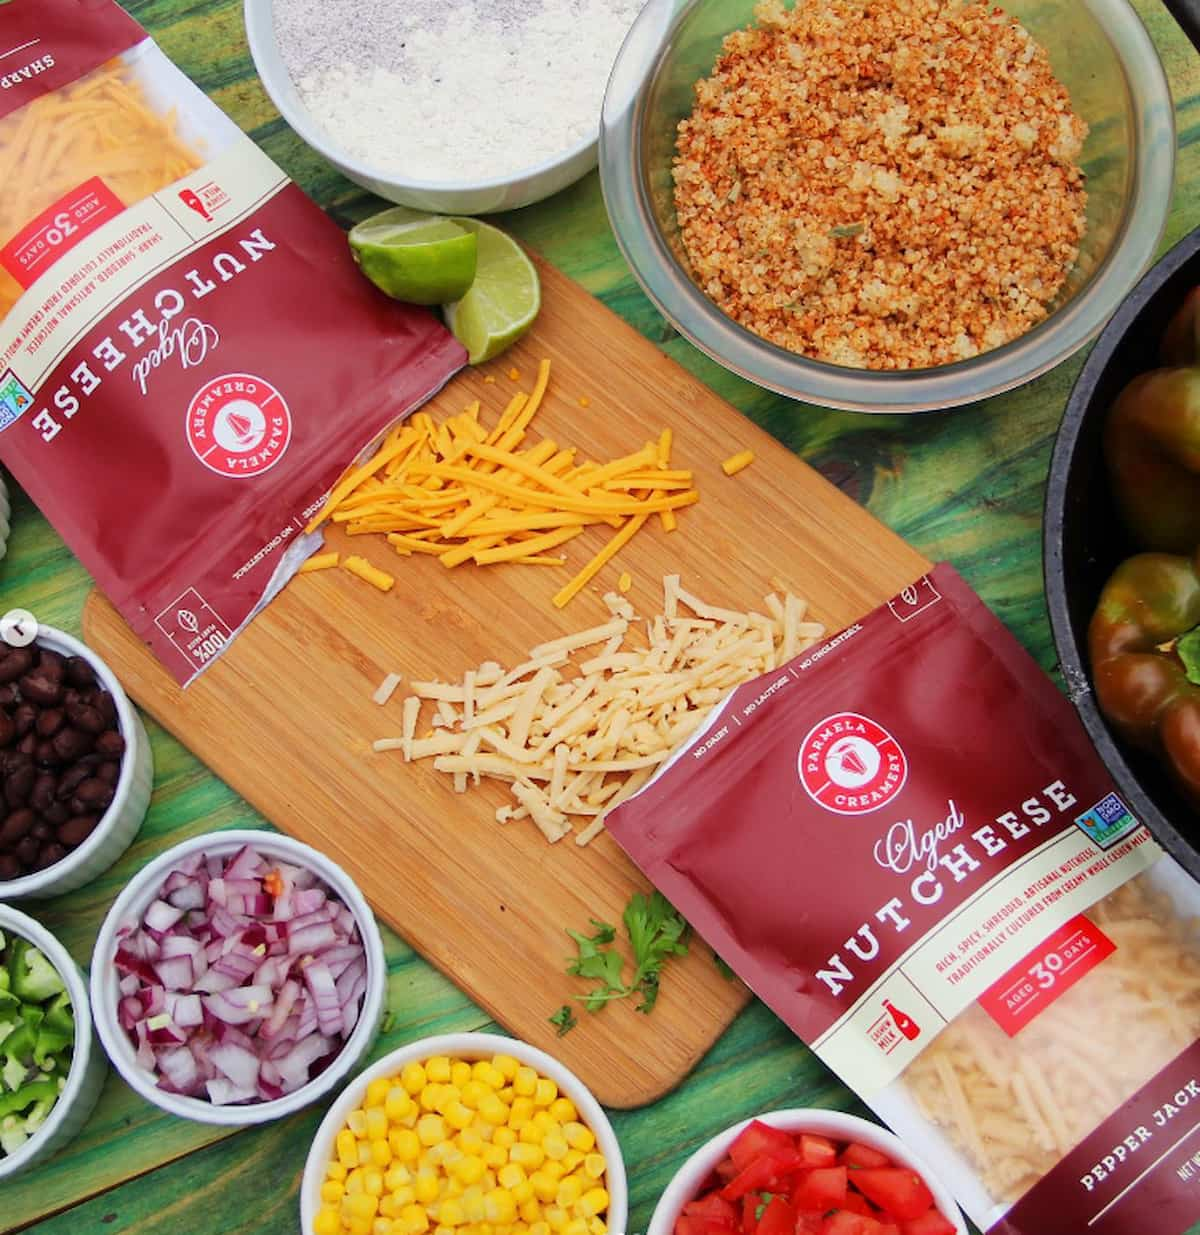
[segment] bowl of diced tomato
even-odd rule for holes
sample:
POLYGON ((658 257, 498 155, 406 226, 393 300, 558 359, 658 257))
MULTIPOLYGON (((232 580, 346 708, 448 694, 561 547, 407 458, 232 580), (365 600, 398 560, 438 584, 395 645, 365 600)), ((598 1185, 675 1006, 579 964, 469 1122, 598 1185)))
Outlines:
POLYGON ((882 1127, 852 1115, 814 1109, 790 1109, 767 1113, 740 1123, 714 1136, 684 1163, 658 1202, 647 1235, 967 1235, 967 1226, 949 1192, 937 1180, 927 1164, 882 1127))

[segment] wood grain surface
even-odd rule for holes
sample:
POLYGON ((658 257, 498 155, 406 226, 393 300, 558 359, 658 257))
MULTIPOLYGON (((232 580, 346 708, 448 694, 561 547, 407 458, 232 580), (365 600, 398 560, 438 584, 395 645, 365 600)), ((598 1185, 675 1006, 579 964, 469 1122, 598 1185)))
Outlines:
MULTIPOLYGON (((1047 670, 1055 668, 1041 578, 1041 500, 1053 438, 1083 354, 1025 387, 966 411, 917 417, 868 418, 791 402, 749 385, 710 361, 673 332, 639 290, 612 237, 594 172, 564 193, 497 221, 578 281, 658 347, 932 559, 949 559, 1047 670)), ((149 1106, 111 1074, 95 1113, 81 1136, 47 1165, 0 1186, 0 1232, 29 1228, 39 1235, 289 1235, 297 1230, 299 1174, 321 1107, 267 1127, 233 1133, 174 1119, 149 1106)), ((675 1169, 702 1142, 731 1122, 774 1107, 811 1105, 864 1112, 850 1093, 760 1002, 752 1000, 679 1087, 652 1105, 613 1116, 630 1180, 630 1231, 645 1231, 654 1205, 675 1169)), ((382 203, 350 184, 303 144, 277 115, 255 74, 243 33, 241 0, 121 0, 177 64, 345 227, 378 209, 382 203)), ((155 793, 144 828, 121 861, 92 884, 56 901, 40 903, 32 910, 86 966, 101 918, 132 873, 177 841, 218 827, 267 826, 251 806, 151 719, 149 726, 156 764, 155 793)), ((24 494, 17 491, 8 556, 0 564, 0 611, 22 604, 50 623, 78 634, 90 579, 24 494)), ((1200 223, 1200 59, 1158 0, 1132 0, 1164 63, 1174 96, 1179 145, 1171 211, 1160 254, 1200 223)), ((488 1015, 385 927, 393 1018, 373 1057, 429 1033, 491 1027, 488 1015)))
POLYGON ((567 277, 542 262, 543 308, 530 335, 496 362, 460 375, 427 407, 439 421, 478 398, 491 425, 516 388, 530 386, 540 358, 551 360, 551 385, 534 425, 538 433, 598 461, 625 456, 669 426, 674 434, 673 466, 693 469, 702 501, 680 512, 674 534, 652 519, 569 606, 556 610, 550 598, 614 534, 609 527, 592 528, 568 543, 563 568, 444 566, 431 556, 399 557, 381 536, 328 535, 328 546, 362 555, 398 580, 386 595, 341 569, 296 577, 213 667, 186 690, 180 690, 109 605, 93 594, 84 617, 85 638, 108 662, 135 700, 279 828, 331 855, 353 875, 378 913, 513 1033, 559 1055, 610 1107, 642 1106, 678 1084, 746 1001, 745 988, 722 977, 699 941, 685 960, 673 961, 652 1018, 619 1001, 558 1039, 547 1017, 586 989, 565 974, 566 926, 586 930, 590 918, 618 924, 631 892, 647 884, 607 835, 583 849, 568 839, 550 847, 529 820, 500 827, 493 816, 510 795, 495 781, 459 795, 429 761, 406 765, 397 753, 373 754, 372 739, 399 735, 402 690, 382 709, 369 696, 389 671, 411 680, 450 679, 491 658, 511 668, 537 644, 611 620, 601 597, 628 570, 636 581, 628 596, 641 616, 662 612, 662 576, 679 572, 685 587, 719 606, 763 609, 763 597, 782 583, 810 601, 812 614, 834 632, 895 594, 929 567, 918 553, 660 352, 567 277), (757 461, 733 479, 723 475, 720 461, 749 447, 757 461))

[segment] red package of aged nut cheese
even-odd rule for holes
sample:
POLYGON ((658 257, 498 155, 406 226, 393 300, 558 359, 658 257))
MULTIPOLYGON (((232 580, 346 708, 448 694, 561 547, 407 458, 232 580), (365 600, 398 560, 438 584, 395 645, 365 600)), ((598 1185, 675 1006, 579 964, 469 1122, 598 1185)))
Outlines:
POLYGON ((392 303, 359 275, 341 230, 158 50, 142 29, 111 0, 7 0, 0 10, 0 456, 124 616, 180 682, 202 670, 320 543, 302 529, 340 473, 390 424, 428 399, 465 361, 465 352, 429 311, 392 303))
POLYGON ((1119 797, 1066 699, 951 568, 944 565, 869 616, 779 670, 738 688, 656 778, 608 818, 608 829, 667 897, 762 999, 936 1169, 980 1228, 1000 1235, 1179 1235, 1200 1217, 1200 947, 1193 923, 1200 910, 1200 889, 1158 848, 1119 797))

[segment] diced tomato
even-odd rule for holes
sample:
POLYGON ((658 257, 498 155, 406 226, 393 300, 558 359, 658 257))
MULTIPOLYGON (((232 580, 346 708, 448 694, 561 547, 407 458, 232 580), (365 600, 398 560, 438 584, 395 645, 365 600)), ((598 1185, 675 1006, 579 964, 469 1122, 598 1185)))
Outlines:
POLYGON ((853 1213, 844 1209, 839 1209, 826 1217, 821 1235, 880 1235, 882 1224, 873 1217, 853 1213))
POLYGON ((821 1235, 824 1224, 824 1215, 816 1211, 810 1210, 798 1211, 795 1229, 795 1235, 821 1235))
POLYGON ((857 1142, 851 1142, 841 1154, 841 1162, 849 1167, 866 1168, 875 1168, 888 1167, 892 1165, 891 1160, 881 1151, 857 1142))
POLYGON ((902 1221, 920 1218, 933 1204, 932 1194, 918 1174, 910 1169, 897 1167, 859 1169, 853 1172, 854 1187, 891 1217, 902 1221))
POLYGON ((728 1157, 723 1159, 714 1169, 714 1176, 722 1183, 727 1182, 733 1178, 738 1172, 737 1165, 728 1157))
POLYGON ((757 1235, 793 1235, 796 1223, 796 1211, 790 1203, 780 1196, 774 1196, 766 1205, 758 1221, 757 1235))
POLYGON ((739 1173, 743 1171, 757 1158, 764 1155, 792 1152, 795 1148, 792 1136, 788 1133, 757 1120, 752 1120, 730 1145, 729 1154, 739 1173))
POLYGON ((892 1223, 886 1222, 882 1222, 880 1228, 879 1235, 901 1235, 900 1227, 892 1223))
POLYGON ((755 1235, 757 1224, 756 1212, 761 1199, 756 1193, 746 1193, 741 1202, 741 1227, 742 1235, 755 1235))
POLYGON ((686 1203, 683 1208, 683 1214, 719 1223, 732 1230, 740 1223, 741 1215, 737 1206, 722 1197, 718 1191, 711 1191, 695 1200, 686 1203))
POLYGON ((936 1209, 931 1207, 926 1213, 915 1219, 900 1222, 900 1235, 955 1235, 956 1227, 936 1209))
POLYGON ((766 1154, 758 1157, 721 1189, 721 1195, 728 1200, 737 1200, 751 1191, 776 1191, 778 1183, 805 1166, 803 1161, 793 1147, 785 1152, 766 1154))
POLYGON ((673 1235, 702 1235, 700 1228, 700 1221, 685 1214, 680 1214, 675 1221, 673 1235))
POLYGON ((735 1225, 709 1217, 700 1215, 683 1213, 677 1218, 673 1235, 738 1235, 738 1229, 735 1225))
POLYGON ((837 1149, 834 1143, 826 1137, 816 1135, 802 1134, 798 1139, 798 1146, 801 1156, 805 1161, 806 1165, 814 1167, 831 1167, 837 1162, 837 1149))
MULTIPOLYGON (((855 1191, 851 1185, 848 1190, 842 1203, 841 1208, 866 1216, 877 1216, 877 1212, 863 1196, 855 1191)), ((850 1183, 853 1184, 853 1171, 850 1175, 850 1183)))
POLYGON ((812 1209, 823 1211, 840 1208, 847 1198, 847 1167, 829 1167, 809 1169, 798 1181, 794 1193, 794 1200, 798 1209, 812 1209))

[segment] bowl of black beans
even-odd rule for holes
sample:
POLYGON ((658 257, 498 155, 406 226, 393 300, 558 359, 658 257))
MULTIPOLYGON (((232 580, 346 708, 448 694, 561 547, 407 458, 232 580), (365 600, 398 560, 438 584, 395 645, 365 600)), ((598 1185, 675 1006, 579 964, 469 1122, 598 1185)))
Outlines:
POLYGON ((130 845, 144 818, 149 802, 153 773, 149 742, 139 717, 112 672, 90 649, 66 633, 41 624, 33 642, 22 647, 0 642, 0 901, 57 896, 89 882, 113 864, 130 845))

